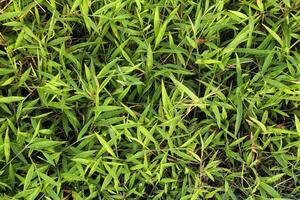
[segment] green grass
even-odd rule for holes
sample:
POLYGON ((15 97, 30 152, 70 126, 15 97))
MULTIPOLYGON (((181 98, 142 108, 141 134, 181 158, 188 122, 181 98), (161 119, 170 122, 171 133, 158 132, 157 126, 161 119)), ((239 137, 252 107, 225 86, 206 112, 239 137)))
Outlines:
POLYGON ((96 199, 179 199, 183 200, 198 199, 295 199, 300 197, 300 9, 300 0, 74 0, 0 0, 0 199, 73 199, 77 200, 96 199))

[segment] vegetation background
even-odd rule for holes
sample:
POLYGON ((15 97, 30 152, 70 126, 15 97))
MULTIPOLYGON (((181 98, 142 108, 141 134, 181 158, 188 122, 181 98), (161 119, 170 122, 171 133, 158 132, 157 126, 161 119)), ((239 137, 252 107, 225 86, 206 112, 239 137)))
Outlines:
POLYGON ((300 199, 300 112, 299 108, 300 82, 300 0, 65 0, 0 0, 0 199, 85 199, 259 199, 300 199))

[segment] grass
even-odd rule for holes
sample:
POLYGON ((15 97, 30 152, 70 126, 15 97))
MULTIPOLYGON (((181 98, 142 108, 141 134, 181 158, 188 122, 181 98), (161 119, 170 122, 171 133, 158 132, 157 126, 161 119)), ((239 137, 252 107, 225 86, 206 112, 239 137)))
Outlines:
POLYGON ((300 199, 300 113, 299 107, 300 95, 300 0, 130 0, 0 0, 0 199, 7 199, 159 199, 179 199, 183 200, 198 199, 300 199))

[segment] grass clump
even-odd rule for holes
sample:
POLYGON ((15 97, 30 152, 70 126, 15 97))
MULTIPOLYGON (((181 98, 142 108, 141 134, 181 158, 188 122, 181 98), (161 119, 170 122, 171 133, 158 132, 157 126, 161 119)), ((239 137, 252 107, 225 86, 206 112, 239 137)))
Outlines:
POLYGON ((162 0, 0 0, 0 199, 7 199, 211 199, 255 199, 280 198, 291 199, 300 198, 300 142, 299 102, 300 96, 300 57, 299 53, 300 29, 300 0, 239 0, 162 0))

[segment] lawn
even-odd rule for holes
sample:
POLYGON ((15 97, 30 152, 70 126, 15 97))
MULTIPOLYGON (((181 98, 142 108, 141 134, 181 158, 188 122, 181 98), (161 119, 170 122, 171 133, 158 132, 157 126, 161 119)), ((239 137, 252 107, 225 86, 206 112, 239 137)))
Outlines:
POLYGON ((57 200, 128 199, 179 200, 218 199, 300 199, 300 17, 300 0, 47 0, 0 0, 0 199, 57 200))

